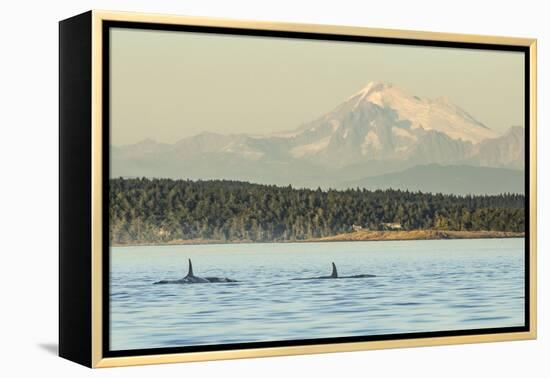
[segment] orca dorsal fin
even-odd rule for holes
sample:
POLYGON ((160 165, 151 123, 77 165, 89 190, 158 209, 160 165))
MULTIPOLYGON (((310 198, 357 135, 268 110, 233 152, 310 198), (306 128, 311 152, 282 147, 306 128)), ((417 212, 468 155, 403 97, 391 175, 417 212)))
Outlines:
POLYGON ((194 276, 193 271, 193 269, 191 259, 187 259, 189 260, 189 265, 188 272, 187 276, 191 277, 194 276))
POLYGON ((338 276, 337 270, 336 266, 334 262, 332 262, 332 269, 331 278, 337 278, 338 276))

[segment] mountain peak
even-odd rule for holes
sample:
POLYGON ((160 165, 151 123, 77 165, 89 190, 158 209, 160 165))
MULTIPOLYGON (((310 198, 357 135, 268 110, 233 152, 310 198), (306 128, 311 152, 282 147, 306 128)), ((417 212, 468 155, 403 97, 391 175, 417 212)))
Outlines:
POLYGON ((389 82, 379 81, 371 81, 364 87, 358 92, 361 93, 367 93, 365 94, 377 92, 394 87, 394 84, 389 82))
MULTIPOLYGON (((436 130, 443 133, 454 139, 461 139, 475 144, 485 139, 498 137, 498 133, 488 128, 464 110, 452 102, 449 97, 443 96, 433 100, 416 96, 389 82, 377 81, 372 81, 348 99, 340 109, 354 113, 359 112, 363 113, 376 106, 384 111, 394 112, 398 119, 407 121, 412 129, 436 130)), ((331 119, 331 115, 325 117, 331 119)))
POLYGON ((392 83, 381 81, 371 81, 358 92, 349 98, 349 100, 354 101, 353 109, 355 109, 366 102, 375 104, 382 107, 395 102, 400 102, 421 101, 419 98, 411 96, 406 92, 392 83))
POLYGON ((350 99, 355 98, 359 96, 360 97, 359 101, 365 98, 368 98, 371 94, 382 92, 389 89, 393 88, 394 86, 392 83, 380 81, 371 81, 359 91, 350 97, 350 99))

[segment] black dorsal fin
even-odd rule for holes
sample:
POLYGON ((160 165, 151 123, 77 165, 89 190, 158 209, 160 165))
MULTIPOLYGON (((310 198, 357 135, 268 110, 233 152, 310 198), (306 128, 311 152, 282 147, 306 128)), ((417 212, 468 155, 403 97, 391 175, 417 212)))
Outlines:
POLYGON ((336 266, 334 262, 332 262, 332 271, 331 278, 337 278, 338 276, 337 270, 336 266))
POLYGON ((189 259, 189 267, 187 276, 191 276, 190 277, 194 276, 193 271, 193 269, 191 259, 189 259))

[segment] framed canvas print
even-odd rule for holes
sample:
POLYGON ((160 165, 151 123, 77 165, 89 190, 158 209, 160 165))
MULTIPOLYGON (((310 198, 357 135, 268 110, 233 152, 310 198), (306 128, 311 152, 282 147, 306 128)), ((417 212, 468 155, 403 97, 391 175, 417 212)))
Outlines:
POLYGON ((90 367, 97 367, 478 342, 531 339, 536 337, 536 40, 530 39, 314 25, 306 25, 95 11, 60 21, 60 356, 90 367))

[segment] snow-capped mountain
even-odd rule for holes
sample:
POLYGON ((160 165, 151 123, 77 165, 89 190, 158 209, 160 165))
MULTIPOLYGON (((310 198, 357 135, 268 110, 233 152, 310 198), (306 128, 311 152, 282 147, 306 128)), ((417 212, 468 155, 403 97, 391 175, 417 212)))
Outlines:
POLYGON ((258 136, 205 133, 183 139, 174 144, 163 144, 148 140, 133 145, 112 148, 111 176, 144 176, 198 179, 223 178, 277 184, 316 187, 336 186, 335 182, 350 182, 371 176, 400 171, 418 165, 438 164, 442 165, 465 164, 473 166, 522 169, 524 152, 523 127, 514 127, 502 136, 485 126, 468 113, 445 98, 430 100, 411 95, 394 85, 380 82, 372 82, 321 117, 288 132, 258 136))
POLYGON ((435 100, 423 99, 410 95, 392 84, 373 82, 349 98, 332 111, 312 122, 303 126, 298 130, 288 134, 292 144, 291 153, 293 157, 321 161, 325 164, 342 167, 353 162, 375 160, 416 160, 420 163, 436 162, 443 163, 468 158, 474 151, 473 146, 486 139, 498 137, 498 133, 488 128, 459 107, 442 98, 435 100))
POLYGON ((347 101, 353 104, 353 110, 373 103, 381 108, 394 110, 400 120, 408 121, 410 128, 439 131, 454 139, 460 139, 474 143, 477 143, 484 139, 495 137, 499 135, 475 119, 463 109, 451 103, 447 97, 441 97, 434 100, 424 99, 411 95, 391 84, 380 82, 371 82, 347 101))

